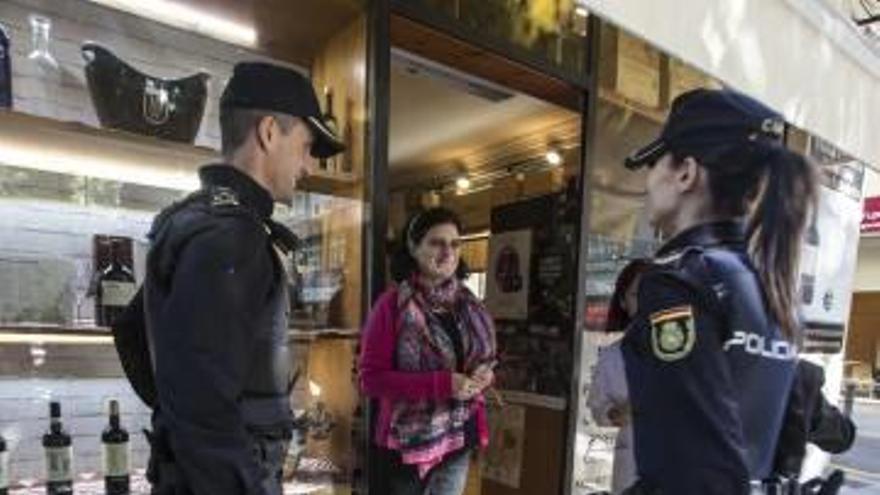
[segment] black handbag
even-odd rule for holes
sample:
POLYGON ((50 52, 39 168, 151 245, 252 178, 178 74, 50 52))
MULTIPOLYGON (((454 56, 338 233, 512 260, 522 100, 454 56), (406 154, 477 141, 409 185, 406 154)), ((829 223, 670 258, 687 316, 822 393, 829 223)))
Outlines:
POLYGON ((165 79, 147 75, 133 68, 106 48, 94 43, 85 43, 82 47, 82 54, 86 62, 85 73, 92 101, 102 127, 117 129, 179 142, 192 143, 197 135, 204 112, 207 95, 207 82, 210 76, 203 72, 180 79, 165 79))

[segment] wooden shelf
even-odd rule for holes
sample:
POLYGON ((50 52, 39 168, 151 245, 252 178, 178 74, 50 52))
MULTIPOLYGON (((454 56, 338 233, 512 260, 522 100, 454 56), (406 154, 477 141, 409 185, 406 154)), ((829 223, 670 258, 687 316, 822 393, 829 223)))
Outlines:
MULTIPOLYGON (((110 329, 105 327, 61 325, 34 323, 17 324, 16 323, 0 324, 0 345, 7 344, 57 343, 62 344, 112 344, 112 333, 110 329)), ((360 337, 360 329, 352 329, 331 328, 323 329, 302 329, 296 328, 289 331, 288 336, 292 342, 310 342, 326 339, 356 339, 360 337)))
POLYGON ((355 339, 359 338, 361 333, 359 329, 326 329, 304 330, 293 329, 289 333, 289 338, 295 342, 311 342, 324 339, 355 339))
POLYGON ((218 160, 219 154, 209 149, 110 129, 94 128, 78 122, 66 122, 9 111, 0 111, 0 164, 74 175, 85 175, 97 178, 179 190, 192 190, 198 186, 197 170, 200 165, 218 160))
POLYGON ((361 179, 358 175, 350 173, 334 173, 321 170, 317 170, 300 182, 299 187, 305 191, 337 196, 355 198, 359 197, 361 191, 359 187, 361 179))
MULTIPOLYGON (((186 191, 198 188, 198 168, 206 164, 220 161, 221 157, 217 151, 209 148, 170 141, 112 129, 96 128, 77 122, 66 122, 12 111, 0 110, 0 165, 13 166, 74 175, 84 175, 96 178, 186 191)), ((359 191, 360 177, 353 174, 333 174, 321 171, 303 181, 301 186, 304 191, 354 197, 359 191)))

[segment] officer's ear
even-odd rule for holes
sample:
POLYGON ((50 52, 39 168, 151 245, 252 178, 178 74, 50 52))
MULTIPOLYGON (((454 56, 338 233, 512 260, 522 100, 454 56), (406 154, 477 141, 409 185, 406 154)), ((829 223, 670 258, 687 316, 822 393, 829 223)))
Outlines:
POLYGON ((695 158, 687 155, 681 162, 677 164, 675 171, 677 188, 680 193, 692 192, 699 188, 701 182, 705 180, 705 171, 695 158))
POLYGON ((275 117, 268 115, 264 115, 258 119, 256 126, 256 136, 257 144, 264 152, 268 152, 275 144, 279 130, 275 117))

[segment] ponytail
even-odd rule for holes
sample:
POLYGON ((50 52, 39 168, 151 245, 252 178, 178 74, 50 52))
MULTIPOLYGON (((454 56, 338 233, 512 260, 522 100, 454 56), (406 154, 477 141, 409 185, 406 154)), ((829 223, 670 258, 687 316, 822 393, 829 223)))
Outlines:
POLYGON ((799 328, 796 311, 797 280, 801 239, 808 215, 815 214, 818 180, 813 166, 801 155, 778 146, 772 146, 759 158, 766 168, 763 186, 749 220, 747 231, 751 256, 764 287, 769 309, 779 323, 785 336, 790 340, 794 340, 799 328))
MULTIPOLYGON (((715 213, 722 216, 748 217, 747 234, 750 256, 757 269, 764 291, 769 310, 787 339, 794 342, 799 327, 796 312, 797 280, 801 238, 808 217, 815 209, 818 179, 813 165, 800 154, 790 151, 775 141, 757 140, 734 144, 717 149, 700 160, 709 172, 709 184, 715 213)), ((677 159, 682 159, 686 155, 678 154, 677 159)))

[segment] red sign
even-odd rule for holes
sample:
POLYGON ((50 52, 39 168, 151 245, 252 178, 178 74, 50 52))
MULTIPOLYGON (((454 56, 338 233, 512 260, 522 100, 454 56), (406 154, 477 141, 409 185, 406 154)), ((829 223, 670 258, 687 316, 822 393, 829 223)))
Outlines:
POLYGON ((861 233, 876 233, 880 232, 880 197, 870 197, 865 199, 864 206, 862 223, 861 224, 861 233))

